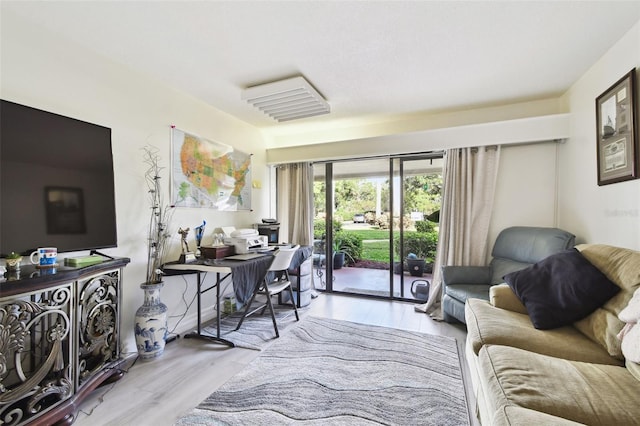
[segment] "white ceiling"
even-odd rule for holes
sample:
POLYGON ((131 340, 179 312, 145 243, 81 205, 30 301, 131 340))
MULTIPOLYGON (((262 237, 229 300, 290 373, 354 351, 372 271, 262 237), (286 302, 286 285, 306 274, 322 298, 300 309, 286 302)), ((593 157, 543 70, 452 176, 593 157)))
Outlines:
POLYGON ((244 121, 266 130, 301 124, 302 120, 279 124, 241 100, 241 91, 246 87, 296 75, 304 75, 331 104, 331 114, 303 120, 307 125, 330 127, 337 120, 353 120, 362 124, 395 118, 408 114, 449 111, 549 98, 560 95, 640 19, 640 1, 561 1, 539 2, 476 1, 468 2, 442 1, 122 1, 13 1, 1 0, 2 12, 9 11, 141 72, 149 74, 244 121))

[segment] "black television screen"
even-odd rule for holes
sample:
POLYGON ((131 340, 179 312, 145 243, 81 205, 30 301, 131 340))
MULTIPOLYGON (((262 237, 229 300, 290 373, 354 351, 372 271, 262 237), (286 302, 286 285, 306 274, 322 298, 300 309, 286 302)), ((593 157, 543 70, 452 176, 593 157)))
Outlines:
POLYGON ((116 247, 117 241, 113 165, 111 145, 111 129, 3 100, 0 105, 0 255, 4 256, 12 251, 26 255, 39 247, 57 247, 59 252, 64 252, 116 247))

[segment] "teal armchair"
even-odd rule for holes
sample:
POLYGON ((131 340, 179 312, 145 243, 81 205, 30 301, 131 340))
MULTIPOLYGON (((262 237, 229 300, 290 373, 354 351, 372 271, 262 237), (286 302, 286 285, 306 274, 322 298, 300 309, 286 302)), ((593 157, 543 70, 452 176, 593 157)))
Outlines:
POLYGON ((529 227, 516 226, 504 229, 498 236, 492 251, 492 259, 488 266, 442 266, 443 292, 442 304, 444 320, 448 322, 460 322, 465 323, 464 310, 465 303, 468 298, 477 298, 489 300, 489 290, 492 285, 503 283, 503 277, 508 273, 523 269, 555 253, 572 248, 575 244, 575 236, 568 232, 557 228, 529 227))

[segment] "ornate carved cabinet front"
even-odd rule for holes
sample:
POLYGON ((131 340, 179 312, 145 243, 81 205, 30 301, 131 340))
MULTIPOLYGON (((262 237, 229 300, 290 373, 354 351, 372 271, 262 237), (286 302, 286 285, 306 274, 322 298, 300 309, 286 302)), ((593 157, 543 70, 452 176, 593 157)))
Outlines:
POLYGON ((78 282, 78 339, 79 345, 77 353, 78 380, 77 386, 81 386, 107 365, 117 360, 120 356, 119 339, 119 317, 118 312, 120 293, 119 287, 120 271, 113 271, 108 273, 98 275, 78 282))
POLYGON ((120 352, 120 315, 122 270, 130 259, 116 259, 86 268, 65 268, 49 271, 25 271, 17 277, 0 276, 0 426, 31 424, 72 424, 75 411, 82 400, 99 385, 120 378, 133 359, 123 359, 120 352))
POLYGON ((16 298, 3 299, 0 305, 0 423, 8 425, 21 424, 61 403, 71 396, 74 390, 72 365, 71 364, 73 345, 71 337, 73 316, 73 284, 69 283, 41 291, 28 293, 16 298))

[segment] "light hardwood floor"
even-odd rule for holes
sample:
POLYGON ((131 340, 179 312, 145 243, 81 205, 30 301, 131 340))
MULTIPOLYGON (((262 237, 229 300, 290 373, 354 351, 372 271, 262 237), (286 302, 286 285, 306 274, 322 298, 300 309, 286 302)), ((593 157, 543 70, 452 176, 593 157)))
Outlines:
MULTIPOLYGON (((194 407, 259 355, 260 351, 238 348, 230 349, 220 345, 207 343, 201 340, 180 338, 167 344, 164 354, 158 359, 151 361, 137 361, 120 381, 95 390, 81 405, 74 424, 79 426, 114 425, 172 425, 176 419, 194 407)), ((466 337, 466 328, 462 325, 453 325, 435 321, 423 313, 415 312, 414 305, 410 303, 352 297, 337 295, 322 294, 305 309, 304 315, 337 319, 453 337, 457 340, 470 410, 475 406, 468 377, 468 371, 464 357, 464 341, 466 337)), ((470 416, 475 425, 474 416, 470 416)))

